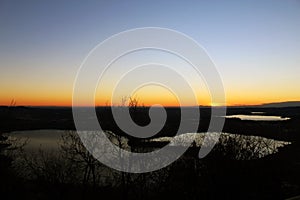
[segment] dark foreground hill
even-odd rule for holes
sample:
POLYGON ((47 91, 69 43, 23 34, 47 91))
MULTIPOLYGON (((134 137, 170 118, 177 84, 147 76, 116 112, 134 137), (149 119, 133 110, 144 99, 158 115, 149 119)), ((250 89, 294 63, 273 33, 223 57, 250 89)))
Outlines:
MULTIPOLYGON (((114 184, 98 185, 93 183, 106 178, 102 173, 99 177, 87 176, 81 181, 81 174, 88 174, 89 170, 93 172, 95 164, 91 157, 87 157, 88 165, 84 165, 81 172, 73 171, 81 169, 76 161, 71 163, 70 170, 64 171, 64 162, 49 159, 46 155, 44 165, 34 162, 30 166, 36 172, 36 176, 29 180, 20 178, 17 171, 13 171, 11 166, 0 167, 0 174, 6 174, 6 178, 0 176, 1 196, 13 199, 85 199, 89 198, 132 199, 267 199, 283 199, 295 196, 300 194, 300 107, 259 107, 229 107, 226 115, 234 115, 239 114, 250 115, 254 112, 260 112, 266 115, 289 117, 291 120, 281 121, 250 121, 233 118, 226 119, 223 130, 225 132, 246 135, 254 135, 291 142, 292 144, 281 149, 278 153, 262 158, 247 160, 235 160, 230 157, 230 153, 238 150, 234 142, 225 152, 222 146, 217 147, 204 160, 188 155, 175 162, 171 165, 156 172, 143 174, 131 174, 112 171, 114 175, 114 184), (79 177, 75 180, 71 179, 70 173, 79 177)), ((71 108, 67 107, 0 107, 0 132, 8 132, 18 130, 50 129, 75 130, 71 108)), ((171 136, 175 134, 180 123, 180 108, 166 108, 168 117, 165 125, 157 136, 171 136)), ((104 129, 109 130, 117 134, 125 135, 116 125, 112 117, 110 107, 97 107, 96 111, 99 122, 104 129)), ((198 131, 203 133, 207 130, 211 115, 211 108, 200 108, 201 117, 198 131)), ((149 123, 148 108, 139 108, 132 116, 136 123, 142 125, 149 123)), ((0 163, 4 163, 7 158, 1 158, 0 163)))

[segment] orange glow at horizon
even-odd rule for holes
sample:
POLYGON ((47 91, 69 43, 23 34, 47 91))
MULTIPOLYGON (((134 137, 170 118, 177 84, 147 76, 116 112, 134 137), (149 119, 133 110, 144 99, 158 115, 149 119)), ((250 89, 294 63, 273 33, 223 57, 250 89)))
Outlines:
MULTIPOLYGON (((16 101, 16 106, 72 106, 72 93, 65 93, 63 94, 59 94, 38 95, 28 95, 28 96, 20 94, 20 95, 9 96, 9 95, 1 96, 0 105, 7 106, 11 105, 12 100, 16 101)), ((265 103, 277 102, 292 101, 299 101, 300 98, 291 97, 285 98, 278 96, 269 96, 259 97, 255 95, 243 95, 234 94, 226 96, 226 106, 252 105, 259 105, 265 103)), ((143 93, 137 93, 137 95, 133 95, 139 102, 140 106, 150 106, 155 104, 159 104, 163 106, 179 106, 178 100, 173 96, 169 94, 163 95, 155 93, 141 94, 143 93)), ((121 105, 121 99, 115 101, 112 104, 110 98, 108 96, 100 98, 95 97, 95 106, 117 106, 121 105)), ((213 103, 208 99, 200 98, 198 95, 198 105, 208 106, 212 105, 214 106, 218 106, 218 103, 213 103)), ((93 106, 85 103, 84 98, 81 104, 76 106, 93 106)), ((186 103, 181 106, 194 106, 196 105, 186 103)))
MULTIPOLYGON (((4 85, 0 85, 0 105, 9 106, 14 99, 17 106, 72 106, 72 84, 59 87, 58 85, 49 85, 47 88, 43 86, 38 87, 37 85, 32 84, 21 87, 23 85, 21 84, 17 87, 13 85, 8 87, 4 85)), ((300 93, 295 93, 293 89, 274 89, 272 90, 263 88, 257 89, 253 88, 246 90, 238 87, 225 90, 226 98, 226 106, 253 105, 257 105, 265 103, 291 101, 300 101, 300 93)), ((163 106, 180 106, 176 96, 169 92, 158 88, 154 88, 150 89, 144 88, 144 90, 139 91, 130 96, 136 97, 141 105, 148 106, 155 104, 160 104, 163 106)), ((95 100, 95 105, 100 106, 113 105, 117 106, 121 104, 122 95, 118 96, 111 104, 111 90, 108 89, 100 94, 96 93, 95 100)), ((217 102, 212 104, 208 91, 204 92, 199 90, 195 90, 197 100, 199 105, 207 106, 212 105, 218 105, 217 102)), ((187 97, 183 102, 182 106, 196 106, 187 97)), ((85 95, 83 93, 81 104, 76 106, 93 106, 86 103, 87 102, 84 98, 85 95)))
MULTIPOLYGON (((16 99, 7 99, 0 102, 0 106, 10 106, 13 100, 17 101, 16 102, 16 106, 56 106, 71 107, 72 105, 72 100, 61 101, 59 100, 50 100, 52 99, 44 100, 24 100, 24 101, 16 99)), ((237 101, 228 102, 227 101, 226 106, 239 106, 256 105, 260 105, 266 103, 280 102, 289 101, 298 101, 297 99, 293 100, 295 99, 290 100, 282 99, 283 100, 270 101, 272 100, 266 101, 249 101, 243 102, 236 100, 237 101)), ((140 106, 145 106, 160 105, 168 107, 174 107, 179 106, 179 104, 174 102, 169 102, 165 100, 159 102, 150 100, 146 101, 140 101, 140 106)), ((101 102, 97 103, 96 102, 95 106, 119 106, 119 104, 111 104, 104 101, 101 102)), ((215 103, 217 104, 211 103, 206 103, 202 104, 199 104, 199 106, 222 106, 221 104, 215 103)), ((76 106, 94 106, 83 103, 81 104, 76 106)), ((194 105, 182 105, 185 106, 196 106, 194 105)))

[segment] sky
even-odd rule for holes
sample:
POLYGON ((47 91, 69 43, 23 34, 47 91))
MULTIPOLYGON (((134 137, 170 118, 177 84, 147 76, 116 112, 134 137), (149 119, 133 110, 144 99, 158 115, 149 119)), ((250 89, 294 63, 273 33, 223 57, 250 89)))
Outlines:
MULTIPOLYGON (((199 43, 206 51, 215 64, 222 79, 225 91, 227 105, 251 105, 271 102, 292 101, 300 100, 300 93, 299 89, 300 81, 300 1, 293 0, 283 1, 213 1, 75 1, 12 1, 0 0, 0 105, 9 105, 13 98, 18 105, 44 105, 65 106, 72 105, 72 98, 73 86, 77 71, 86 56, 96 45, 113 35, 129 29, 145 27, 161 27, 175 30, 184 33, 199 43)), ((160 103, 164 105, 176 105, 176 97, 162 88, 156 87, 141 89, 138 95, 141 101, 148 105, 155 103, 160 103)), ((202 86, 195 86, 196 95, 201 105, 210 105, 209 91, 200 92, 202 86)), ((103 105, 111 99, 108 94, 99 92, 96 96, 97 105, 103 105)), ((107 78, 112 80, 119 70, 117 66, 107 78)), ((119 104, 118 99, 125 95, 120 93, 111 103, 115 105, 119 104)), ((168 58, 168 55, 159 57, 168 58)))

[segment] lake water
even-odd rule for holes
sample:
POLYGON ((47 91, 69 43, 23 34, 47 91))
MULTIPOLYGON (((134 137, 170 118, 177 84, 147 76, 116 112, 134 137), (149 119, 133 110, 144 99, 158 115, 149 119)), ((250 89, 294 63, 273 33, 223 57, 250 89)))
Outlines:
MULTIPOLYGON (((243 115, 239 114, 237 115, 229 115, 224 117, 227 118, 237 118, 243 120, 262 121, 283 121, 291 119, 287 117, 275 116, 259 115, 243 115)), ((258 114, 257 112, 256 114, 258 114)))
MULTIPOLYGON (((239 144, 243 148, 249 148, 245 145, 249 145, 251 142, 251 147, 255 147, 255 150, 261 151, 260 152, 261 157, 271 154, 276 153, 280 147, 290 144, 289 142, 275 140, 257 136, 247 136, 234 134, 224 133, 187 133, 172 137, 161 137, 149 140, 147 142, 170 142, 170 145, 175 146, 182 146, 189 145, 195 140, 194 144, 199 147, 205 147, 207 144, 204 143, 205 136, 208 142, 216 140, 217 141, 223 142, 228 140, 228 138, 235 139, 239 144)), ((58 130, 30 130, 28 131, 17 131, 9 133, 8 136, 11 138, 17 138, 24 141, 27 140, 27 145, 23 148, 28 152, 43 150, 57 151, 60 149, 61 139, 62 135, 66 134, 68 131, 58 130)))
POLYGON ((265 112, 256 111, 252 111, 254 112, 251 112, 251 114, 260 114, 258 115, 262 114, 265 114, 265 112))
POLYGON ((45 150, 52 150, 56 151, 59 150, 62 135, 66 133, 66 131, 62 130, 28 130, 26 131, 15 131, 8 134, 9 138, 15 139, 15 138, 20 140, 22 141, 26 141, 26 145, 25 145, 24 149, 28 151, 36 151, 40 149, 45 150))
POLYGON ((188 146, 194 141, 193 145, 196 145, 196 147, 209 147, 212 143, 218 142, 224 145, 229 141, 234 142, 233 144, 241 148, 241 150, 245 150, 256 151, 259 155, 259 157, 263 157, 278 152, 279 148, 291 144, 290 142, 282 141, 271 139, 266 138, 258 136, 250 136, 234 134, 226 133, 221 133, 212 132, 208 133, 187 133, 183 134, 173 137, 163 137, 152 139, 149 141, 160 142, 170 142, 170 145, 175 146, 181 145, 184 146, 188 146))

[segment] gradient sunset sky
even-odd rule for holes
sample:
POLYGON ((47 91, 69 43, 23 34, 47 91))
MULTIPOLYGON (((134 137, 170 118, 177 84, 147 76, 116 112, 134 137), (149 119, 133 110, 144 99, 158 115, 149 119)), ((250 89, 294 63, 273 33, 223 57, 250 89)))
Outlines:
MULTIPOLYGON (((74 80, 80 65, 89 52, 99 43, 112 35, 128 29, 143 27, 162 27, 176 30, 191 37, 204 47, 214 62, 222 78, 226 94, 227 105, 256 104, 271 102, 291 101, 300 100, 300 1, 293 0, 285 1, 202 1, 57 1, 11 1, 1 0, 0 8, 0 105, 9 105, 12 99, 16 99, 17 105, 47 105, 66 106, 72 104, 72 94, 74 80)), ((145 104, 160 103, 164 105, 175 105, 176 103, 169 94, 165 94, 161 89, 146 89, 138 95, 145 104)), ((104 105, 110 97, 100 94, 98 105, 104 105)), ((209 100, 199 94, 196 96, 201 99, 202 104, 209 104, 209 100)))

